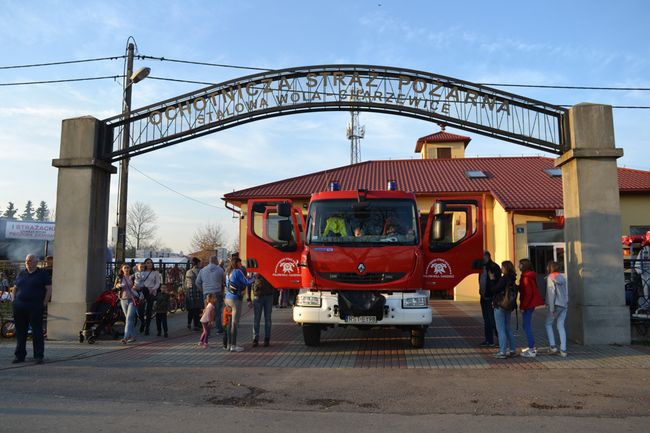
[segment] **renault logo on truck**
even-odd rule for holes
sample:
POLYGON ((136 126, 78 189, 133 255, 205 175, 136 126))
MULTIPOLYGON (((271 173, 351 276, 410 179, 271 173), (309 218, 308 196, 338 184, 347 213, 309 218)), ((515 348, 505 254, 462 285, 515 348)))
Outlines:
POLYGON ((357 268, 359 272, 360 273, 364 273, 366 269, 365 265, 362 263, 360 263, 357 268))

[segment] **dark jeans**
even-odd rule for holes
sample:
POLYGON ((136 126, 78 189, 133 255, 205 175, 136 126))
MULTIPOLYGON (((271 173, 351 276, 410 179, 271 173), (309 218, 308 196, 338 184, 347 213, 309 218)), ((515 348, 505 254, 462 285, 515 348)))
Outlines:
POLYGON ((153 307, 155 300, 155 296, 151 295, 147 295, 148 291, 147 290, 143 299, 138 306, 138 317, 140 321, 140 328, 141 332, 144 331, 149 332, 150 326, 153 316, 153 307))
POLYGON ((165 337, 168 333, 167 314, 168 313, 156 313, 155 317, 158 336, 161 332, 161 327, 164 332, 165 337))
POLYGON ((201 328, 200 319, 200 313, 201 309, 197 308, 192 308, 187 310, 187 322, 188 326, 192 325, 193 323, 194 328, 201 328))
POLYGON ((484 341, 490 344, 494 344, 494 336, 496 329, 494 311, 491 299, 481 298, 480 302, 484 324, 484 341))
POLYGON ((26 349, 26 345, 29 326, 31 325, 32 330, 33 348, 33 354, 35 359, 42 359, 44 355, 43 316, 44 305, 17 304, 13 303, 13 312, 15 327, 16 342, 15 357, 18 359, 24 360, 27 354, 26 349))
POLYGON ((254 316, 253 339, 259 341, 261 316, 264 314, 264 321, 265 327, 264 338, 266 341, 270 341, 272 323, 271 319, 273 303, 273 294, 259 297, 253 300, 254 316))

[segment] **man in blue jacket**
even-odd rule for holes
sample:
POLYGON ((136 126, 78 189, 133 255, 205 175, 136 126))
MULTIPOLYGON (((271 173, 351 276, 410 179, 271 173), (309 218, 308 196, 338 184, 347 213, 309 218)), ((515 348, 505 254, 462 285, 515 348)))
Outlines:
POLYGON ((51 277, 47 271, 37 267, 38 261, 36 255, 30 254, 25 259, 26 269, 21 271, 16 278, 15 287, 15 295, 13 303, 13 311, 16 334, 16 348, 13 363, 21 363, 25 361, 26 355, 26 344, 28 331, 30 324, 32 331, 34 360, 38 364, 42 364, 44 356, 43 315, 44 309, 51 296, 51 277))

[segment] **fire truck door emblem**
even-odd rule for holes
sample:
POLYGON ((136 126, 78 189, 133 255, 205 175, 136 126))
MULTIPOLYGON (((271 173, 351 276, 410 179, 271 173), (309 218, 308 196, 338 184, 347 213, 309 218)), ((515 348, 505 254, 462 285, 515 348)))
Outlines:
POLYGON ((430 261, 426 268, 425 272, 425 276, 429 278, 453 278, 454 276, 451 265, 445 260, 440 258, 437 258, 430 261))
POLYGON ((279 277, 288 276, 295 276, 300 275, 298 268, 298 260, 286 257, 279 260, 275 267, 274 271, 273 276, 281 276, 279 277))

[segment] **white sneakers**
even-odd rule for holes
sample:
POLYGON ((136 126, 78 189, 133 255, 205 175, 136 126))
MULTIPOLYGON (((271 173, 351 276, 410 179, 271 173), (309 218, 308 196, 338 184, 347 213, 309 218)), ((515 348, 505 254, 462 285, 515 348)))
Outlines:
POLYGON ((230 347, 230 352, 243 352, 244 350, 244 348, 240 346, 236 345, 230 347))
POLYGON ((536 356, 536 351, 537 350, 533 349, 526 348, 521 351, 521 356, 527 358, 535 358, 536 356))
POLYGON ((549 352, 552 354, 558 354, 558 351, 561 357, 565 358, 568 356, 566 351, 558 350, 558 348, 553 346, 549 348, 549 352))

